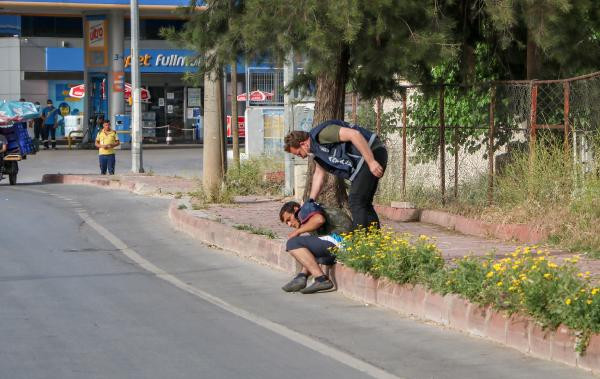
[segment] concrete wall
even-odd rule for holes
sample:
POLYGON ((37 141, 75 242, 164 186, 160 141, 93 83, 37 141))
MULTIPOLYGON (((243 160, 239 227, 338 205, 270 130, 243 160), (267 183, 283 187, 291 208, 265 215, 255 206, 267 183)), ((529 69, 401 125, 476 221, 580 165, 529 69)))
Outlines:
POLYGON ((20 44, 20 42, 18 38, 9 37, 7 38, 0 38, 0 100, 18 100, 20 96, 21 90, 20 44))

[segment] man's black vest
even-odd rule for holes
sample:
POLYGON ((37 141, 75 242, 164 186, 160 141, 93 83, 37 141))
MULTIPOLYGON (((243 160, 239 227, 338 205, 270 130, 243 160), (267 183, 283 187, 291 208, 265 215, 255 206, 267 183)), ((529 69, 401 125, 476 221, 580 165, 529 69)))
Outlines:
POLYGON ((357 125, 352 125, 346 122, 339 120, 328 120, 318 125, 309 132, 311 144, 310 147, 310 152, 314 154, 314 158, 317 163, 327 171, 334 175, 352 181, 364 163, 364 159, 361 154, 351 142, 343 142, 324 144, 318 143, 318 134, 326 127, 332 125, 337 125, 359 131, 368 143, 369 147, 371 147, 377 136, 373 133, 357 125))

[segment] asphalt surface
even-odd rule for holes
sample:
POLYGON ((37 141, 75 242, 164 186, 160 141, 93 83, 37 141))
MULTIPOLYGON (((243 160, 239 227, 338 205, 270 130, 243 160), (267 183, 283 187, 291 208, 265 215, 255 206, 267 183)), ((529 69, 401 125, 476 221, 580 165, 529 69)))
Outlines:
POLYGON ((532 358, 506 347, 404 317, 392 312, 355 302, 334 293, 312 295, 286 294, 279 287, 289 279, 287 275, 200 244, 172 229, 165 213, 169 201, 88 187, 32 184, 12 187, 0 184, 0 212, 4 217, 0 238, 0 378, 295 378, 328 377, 352 378, 387 375, 406 378, 592 378, 591 374, 559 364, 532 358))
MULTIPOLYGON (((18 179, 19 183, 35 182, 39 181, 43 174, 50 173, 77 174, 99 174, 98 152, 94 150, 67 150, 63 145, 57 150, 43 150, 34 155, 28 156, 26 160, 19 162, 19 174, 18 179)), ((200 178, 202 174, 202 157, 203 151, 201 147, 170 149, 162 148, 144 149, 143 154, 143 163, 146 172, 153 172, 158 175, 164 175, 171 176, 176 175, 189 178, 200 178)), ((131 172, 131 150, 116 150, 116 173, 131 172)), ((9 179, 5 179, 0 184, 5 183, 9 179)))

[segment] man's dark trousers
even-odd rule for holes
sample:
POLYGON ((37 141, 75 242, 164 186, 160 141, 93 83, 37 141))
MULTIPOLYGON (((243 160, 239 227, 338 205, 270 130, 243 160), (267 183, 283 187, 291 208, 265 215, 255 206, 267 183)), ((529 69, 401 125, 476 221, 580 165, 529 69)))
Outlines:
POLYGON ((44 124, 42 130, 42 135, 43 143, 45 148, 48 148, 49 144, 49 140, 48 142, 49 137, 51 138, 52 142, 52 148, 56 148, 56 129, 53 124, 44 124))
MULTIPOLYGON (((365 162, 351 184, 349 195, 349 204, 353 220, 353 227, 356 228, 360 226, 365 227, 370 227, 374 222, 379 229, 380 226, 379 219, 373 205, 374 198, 378 185, 379 179, 372 174, 368 166, 365 162)), ((387 165, 388 157, 387 151, 385 147, 378 147, 373 153, 375 160, 385 169, 387 165)))
POLYGON ((116 161, 115 154, 108 154, 106 155, 99 155, 99 159, 100 169, 102 175, 106 175, 107 171, 110 175, 114 175, 115 169, 115 163, 116 161))

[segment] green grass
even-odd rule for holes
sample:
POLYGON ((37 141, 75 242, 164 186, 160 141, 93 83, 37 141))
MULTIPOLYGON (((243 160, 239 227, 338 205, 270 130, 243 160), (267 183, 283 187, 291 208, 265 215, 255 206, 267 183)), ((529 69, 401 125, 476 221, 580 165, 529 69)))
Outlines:
POLYGON ((276 239, 277 235, 272 231, 266 228, 253 226, 254 225, 244 224, 239 224, 241 225, 236 225, 233 227, 239 230, 246 231, 253 234, 266 236, 270 239, 276 239))

